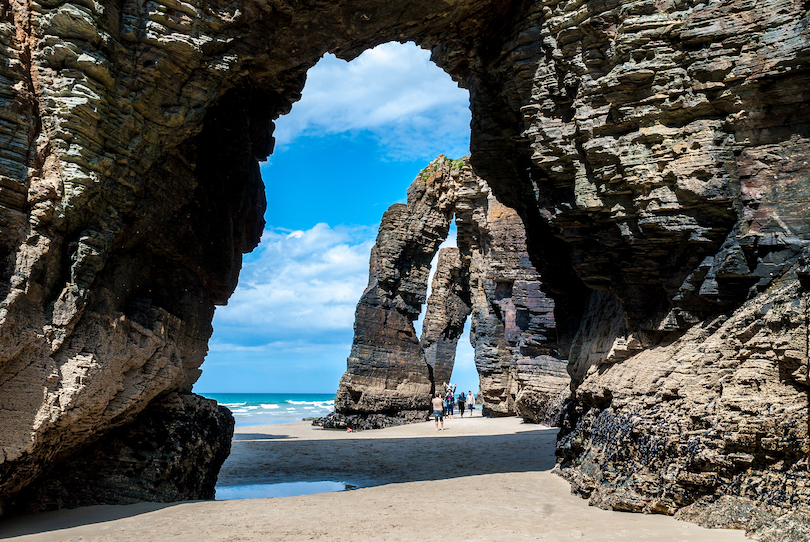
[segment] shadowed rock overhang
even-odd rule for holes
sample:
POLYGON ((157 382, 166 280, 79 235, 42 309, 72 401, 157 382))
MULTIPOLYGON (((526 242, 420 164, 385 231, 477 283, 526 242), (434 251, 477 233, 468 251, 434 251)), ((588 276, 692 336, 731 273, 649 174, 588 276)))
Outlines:
MULTIPOLYGON (((272 122, 299 97, 306 71, 328 50, 346 59, 387 40, 413 40, 432 51, 434 60, 472 93, 471 163, 502 203, 518 211, 526 227, 528 252, 555 304, 558 346, 570 348, 569 371, 577 388, 560 441, 561 468, 579 491, 601 506, 718 519, 753 506, 790 525, 807 501, 808 410, 807 245, 810 234, 808 19, 806 2, 788 0, 696 2, 673 0, 286 3, 241 1, 57 2, 28 0, 0 6, 0 71, 4 90, 0 104, 0 447, 0 497, 10 508, 15 494, 118 427, 134 424, 145 407, 173 401, 204 410, 213 408, 187 398, 205 353, 214 305, 225 302, 235 286, 243 253, 255 247, 263 226, 264 190, 256 163, 272 151, 272 122)), ((728 519, 728 524, 758 528, 746 519, 728 519)))

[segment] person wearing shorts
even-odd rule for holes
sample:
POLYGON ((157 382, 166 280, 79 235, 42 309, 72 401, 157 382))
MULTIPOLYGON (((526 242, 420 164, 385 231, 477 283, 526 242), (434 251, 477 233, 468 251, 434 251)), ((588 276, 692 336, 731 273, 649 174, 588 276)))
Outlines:
POLYGON ((435 397, 432 400, 433 413, 437 432, 439 429, 439 423, 441 420, 441 428, 443 431, 443 401, 440 393, 436 393, 435 397))
POLYGON ((473 395, 471 391, 469 391, 467 397, 467 407, 469 411, 471 417, 472 417, 476 399, 474 395, 473 395))

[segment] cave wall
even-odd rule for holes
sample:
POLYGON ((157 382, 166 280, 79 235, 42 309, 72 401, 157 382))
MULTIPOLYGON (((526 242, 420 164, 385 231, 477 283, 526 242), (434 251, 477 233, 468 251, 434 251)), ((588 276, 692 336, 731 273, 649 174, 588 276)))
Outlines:
POLYGON ((327 50, 347 59, 384 41, 412 39, 433 51, 433 59, 471 91, 472 165, 504 205, 517 210, 526 228, 528 251, 555 306, 558 347, 570 347, 569 366, 576 388, 560 443, 561 471, 597 505, 674 514, 696 502, 721 518, 726 495, 783 512, 804 499, 807 449, 807 348, 805 263, 810 191, 808 156, 808 7, 801 0, 614 0, 300 3, 237 1, 28 1, 0 4, 0 70, 4 91, 0 99, 0 297, 0 494, 4 501, 72 455, 132 422, 146 406, 191 388, 204 357, 214 305, 225 301, 235 285, 242 253, 255 245, 262 227, 263 195, 256 162, 272 151, 271 122, 298 98, 306 71, 327 50), (689 396, 674 395, 676 382, 689 396))
POLYGON ((791 1, 674 2, 539 2, 530 6, 525 25, 516 25, 499 50, 485 53, 474 68, 477 86, 473 99, 472 163, 501 201, 519 210, 528 229, 530 252, 558 308, 557 325, 562 342, 570 340, 569 369, 576 389, 559 442, 560 471, 592 504, 615 509, 667 513, 712 524, 755 528, 757 514, 790 515, 806 499, 807 387, 803 375, 809 359, 801 259, 808 246, 810 171, 808 164, 808 4, 791 1))

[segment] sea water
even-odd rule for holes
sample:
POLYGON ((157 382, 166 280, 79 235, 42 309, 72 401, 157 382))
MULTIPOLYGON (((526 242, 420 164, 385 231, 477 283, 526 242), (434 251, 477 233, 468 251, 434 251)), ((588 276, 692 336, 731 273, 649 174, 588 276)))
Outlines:
POLYGON ((290 394, 272 393, 268 394, 256 393, 199 393, 205 397, 215 400, 223 406, 227 407, 233 414, 237 427, 278 423, 284 423, 300 421, 305 418, 322 417, 334 410, 334 394, 290 394))

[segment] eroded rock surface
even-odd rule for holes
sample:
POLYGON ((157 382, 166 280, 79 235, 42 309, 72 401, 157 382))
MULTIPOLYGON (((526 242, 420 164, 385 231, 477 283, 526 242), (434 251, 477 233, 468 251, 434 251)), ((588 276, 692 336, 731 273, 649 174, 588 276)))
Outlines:
POLYGON ((525 421, 558 424, 560 411, 570 383, 565 360, 558 352, 554 301, 543 292, 543 283, 527 252, 525 229, 517 212, 500 203, 482 180, 475 178, 479 191, 457 215, 459 249, 468 256, 473 308, 470 340, 475 348, 475 361, 480 379, 478 400, 487 415, 522 415, 525 421))
POLYGON ((10 506, 14 512, 33 512, 98 504, 131 504, 143 501, 170 502, 188 500, 214 499, 218 471, 230 452, 234 421, 230 411, 211 400, 192 394, 173 393, 149 405, 130 423, 107 433, 99 441, 68 458, 34 484, 26 488, 10 506))
POLYGON ((426 363, 430 366, 435 389, 442 390, 442 384, 451 382, 457 346, 467 319, 472 309, 471 304, 469 282, 469 265, 463 265, 458 248, 447 247, 440 250, 424 317, 420 342, 426 358, 426 363))
POLYGON ((0 341, 0 505, 56 465, 115 428, 125 426, 161 394, 190 392, 207 349, 214 306, 225 302, 235 287, 243 253, 255 247, 263 228, 264 189, 257 164, 273 150, 272 120, 287 112, 300 95, 306 71, 328 50, 348 59, 377 44, 410 37, 428 47, 485 34, 510 6, 486 1, 436 2, 328 4, 268 3, 260 1, 112 3, 80 0, 54 3, 34 0, 0 5, 0 72, 4 89, 0 103, 0 341))
POLYGON ((521 415, 528 421, 558 424, 570 382, 564 361, 557 356, 554 304, 542 291, 542 282, 528 255, 522 221, 515 211, 497 202, 485 181, 477 176, 465 160, 452 160, 440 155, 415 180, 409 189, 408 205, 394 205, 385 213, 371 258, 369 285, 358 304, 352 353, 337 394, 336 412, 343 415, 385 414, 398 424, 402 419, 419 420, 427 416, 430 395, 451 379, 457 344, 468 316, 472 311, 471 341, 475 349, 475 361, 480 377, 479 402, 487 415, 521 415), (440 250, 419 344, 415 342, 412 321, 417 318, 425 299, 430 263, 441 242, 446 238, 453 216, 458 227, 457 247, 440 250))
POLYGON ((263 192, 256 162, 272 150, 271 123, 298 97, 306 70, 327 50, 347 58, 384 41, 414 39, 472 93, 472 164, 502 204, 517 211, 526 229, 527 251, 554 306, 558 351, 568 351, 575 391, 560 444, 561 469, 596 505, 670 513, 699 502, 738 520, 742 500, 784 513, 762 537, 789 540, 806 515, 808 339, 803 314, 810 273, 801 258, 810 236, 810 178, 808 128, 810 43, 807 3, 799 0, 724 0, 707 3, 678 0, 388 2, 360 1, 326 4, 252 1, 50 2, 31 0, 0 5, 0 71, 4 90, 0 104, 0 428, 0 499, 6 501, 58 463, 108 432, 131 422, 159 395, 190 391, 205 352, 214 305, 226 301, 236 283, 241 253, 254 247, 262 228, 263 192))
POLYGON ((441 243, 447 236, 453 215, 456 184, 445 179, 449 161, 438 159, 420 173, 408 189, 408 204, 394 204, 383 215, 376 242, 371 252, 369 282, 357 306, 352 349, 335 401, 336 412, 343 414, 382 414, 414 420, 423 419, 429 409, 433 383, 432 376, 413 324, 418 317, 426 300, 431 262, 441 243))

